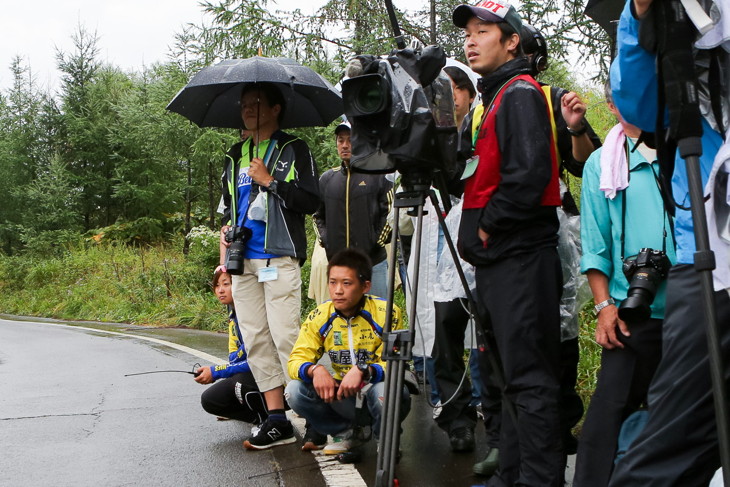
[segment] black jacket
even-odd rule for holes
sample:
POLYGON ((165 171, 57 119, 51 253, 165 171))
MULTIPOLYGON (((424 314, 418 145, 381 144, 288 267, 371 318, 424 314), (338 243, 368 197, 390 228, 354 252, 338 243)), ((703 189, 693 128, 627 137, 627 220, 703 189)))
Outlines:
MULTIPOLYGON (((541 198, 552 178, 552 162, 550 154, 551 127, 543 94, 533 85, 519 80, 507 87, 496 115, 497 141, 501 155, 500 181, 496 191, 484 208, 463 209, 459 238, 459 249, 465 260, 475 265, 485 265, 499 259, 534 251, 541 248, 556 247, 559 224, 555 207, 540 205, 541 198), (477 232, 480 227, 490 235, 485 247, 480 239, 477 232)), ((480 87, 485 104, 489 104, 501 87, 514 76, 530 73, 529 63, 522 57, 506 63, 489 75, 481 79, 480 87)))
MULTIPOLYGON (((572 150, 572 137, 568 131, 566 122, 562 115, 561 109, 562 97, 568 93, 566 89, 550 86, 554 117, 557 134, 557 144, 560 160, 560 168, 561 177, 567 182, 566 171, 576 177, 581 178, 586 161, 578 161, 573 157, 572 150)), ((578 208, 572 195, 569 190, 563 197, 563 208, 568 214, 575 215, 579 214, 578 208)), ((588 136, 593 144, 595 150, 602 146, 602 142, 586 119, 585 122, 588 136)), ((546 86, 542 82, 541 85, 546 86)))
MULTIPOLYGON (((559 170, 561 177, 567 184, 568 180, 568 173, 574 177, 581 178, 586 161, 579 161, 574 158, 572 152, 572 137, 568 131, 566 122, 562 115, 561 107, 562 99, 569 91, 563 88, 550 86, 550 91, 557 134, 557 144, 559 160, 559 170)), ((457 160, 463 171, 464 161, 470 157, 473 151, 471 130, 472 124, 473 111, 471 111, 462 125, 459 141, 459 156, 457 160)), ((563 210, 572 215, 579 215, 579 210, 569 189, 563 196, 563 210)), ((596 150, 602 146, 602 142, 590 124, 585 120, 587 134, 596 150)), ((543 82, 539 84, 546 86, 543 82)))
POLYGON ((369 174, 352 171, 343 164, 341 167, 330 169, 321 176, 319 184, 322 203, 313 216, 319 236, 329 259, 337 252, 345 248, 352 247, 360 249, 369 255, 374 265, 386 259, 385 245, 391 240, 391 228, 387 221, 393 198, 393 185, 383 174, 369 174))
MULTIPOLYGON (((317 169, 307 145, 303 140, 278 130, 272 137, 276 139, 276 147, 269 160, 269 171, 277 182, 276 191, 271 193, 267 199, 266 252, 277 255, 297 257, 302 264, 307 258, 307 246, 304 219, 304 215, 313 213, 320 205, 317 169)), ((235 188, 231 176, 233 165, 241 159, 241 153, 244 142, 239 142, 230 149, 226 156, 226 166, 222 177, 224 210, 222 226, 237 220, 236 215, 232 215, 231 197, 235 188)), ((258 195, 258 185, 252 185, 250 202, 258 195)))

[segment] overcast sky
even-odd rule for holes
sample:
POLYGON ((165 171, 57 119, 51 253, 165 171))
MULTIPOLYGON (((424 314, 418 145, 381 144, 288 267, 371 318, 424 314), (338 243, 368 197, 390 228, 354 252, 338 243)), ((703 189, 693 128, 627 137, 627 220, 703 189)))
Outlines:
MULTIPOLYGON (((182 26, 188 23, 200 24, 203 19, 202 9, 198 5, 199 0, 14 0, 4 2, 0 17, 0 30, 3 40, 0 44, 0 90, 6 90, 12 83, 10 66, 14 56, 19 55, 31 69, 34 77, 40 87, 57 88, 59 73, 56 68, 55 52, 57 48, 65 52, 73 52, 71 37, 79 24, 99 36, 100 60, 126 70, 140 70, 143 65, 166 60, 168 48, 174 41, 174 33, 182 31, 182 26)), ((326 0, 270 0, 268 6, 270 10, 299 8, 305 13, 311 13, 326 0)), ((394 4, 401 9, 411 9, 420 7, 418 0, 394 0, 394 4)))

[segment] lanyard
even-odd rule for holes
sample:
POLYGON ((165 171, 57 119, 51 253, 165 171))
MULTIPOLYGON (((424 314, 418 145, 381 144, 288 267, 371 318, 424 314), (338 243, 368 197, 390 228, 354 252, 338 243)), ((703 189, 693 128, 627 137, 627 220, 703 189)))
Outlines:
MULTIPOLYGON (((239 194, 238 181, 240 169, 240 163, 241 155, 233 164, 231 178, 234 182, 233 186, 232 209, 232 218, 231 220, 234 225, 238 218, 238 209, 237 207, 239 194)), ((268 165, 274 149, 277 143, 276 139, 272 137, 269 142, 264 158, 264 164, 270 172, 268 165)), ((249 138, 247 141, 249 150, 249 164, 253 157, 253 139, 249 138)), ((244 226, 248 216, 248 211, 246 211, 241 226, 244 226)))
MULTIPOLYGON (((621 191, 622 195, 622 212, 621 243, 621 260, 625 260, 625 232, 626 210, 627 188, 621 191)), ((633 153, 638 148, 638 142, 631 151, 629 150, 629 141, 627 136, 624 144, 626 156, 628 176, 627 180, 630 181, 630 176, 631 172, 630 165, 630 152, 633 153)), ((668 219, 666 209, 663 205, 663 236, 662 251, 666 253, 666 248, 667 234, 666 223, 668 219)), ((659 185, 659 178, 653 166, 653 162, 647 161, 652 172, 660 192, 661 194, 661 189, 659 185)), ((672 232, 672 238, 674 238, 673 231, 672 232)))
POLYGON ((505 87, 517 77, 521 75, 515 75, 508 80, 503 84, 496 91, 489 104, 485 106, 481 119, 474 132, 472 138, 472 148, 475 148, 479 133, 488 113, 492 107, 497 97, 505 87))
MULTIPOLYGON (((276 139, 272 137, 269 142, 263 161, 265 166, 270 173, 271 171, 268 166, 271 156, 276 145, 276 139)), ((249 140, 249 164, 253 160, 254 156, 254 143, 251 137, 249 140)), ((258 149, 256 150, 257 154, 258 154, 258 149)), ((258 148, 259 144, 256 144, 258 148)))

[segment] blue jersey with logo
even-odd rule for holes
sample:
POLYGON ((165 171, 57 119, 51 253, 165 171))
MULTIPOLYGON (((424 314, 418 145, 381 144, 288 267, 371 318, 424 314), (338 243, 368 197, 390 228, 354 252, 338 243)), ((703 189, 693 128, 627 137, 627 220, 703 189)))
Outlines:
MULTIPOLYGON (((250 159, 249 158, 251 141, 250 137, 243 145, 237 182, 238 202, 237 200, 238 216, 237 225, 246 227, 252 230, 252 235, 246 245, 246 249, 244 257, 248 259, 265 259, 278 257, 278 255, 265 253, 266 223, 258 220, 252 220, 246 216, 248 212, 252 183, 252 178, 248 175, 250 159)), ((258 151, 262 158, 267 151, 270 141, 266 140, 259 143, 254 152, 258 151)))

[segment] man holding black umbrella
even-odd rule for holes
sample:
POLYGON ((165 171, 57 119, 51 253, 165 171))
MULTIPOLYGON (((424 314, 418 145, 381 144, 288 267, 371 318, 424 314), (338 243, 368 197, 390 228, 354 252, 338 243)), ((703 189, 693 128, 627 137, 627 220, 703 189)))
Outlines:
POLYGON ((244 442, 244 447, 253 451, 295 442, 292 424, 286 419, 283 389, 287 381, 286 365, 299 330, 301 281, 300 265, 306 258, 306 239, 303 215, 313 213, 319 206, 318 176, 315 163, 305 142, 278 129, 286 109, 286 101, 279 88, 271 83, 250 83, 243 86, 241 97, 241 116, 252 137, 233 146, 227 155, 227 165, 223 177, 223 224, 221 235, 221 263, 233 276, 233 295, 241 332, 249 352, 248 361, 258 386, 265 398, 269 416, 257 433, 244 442))

